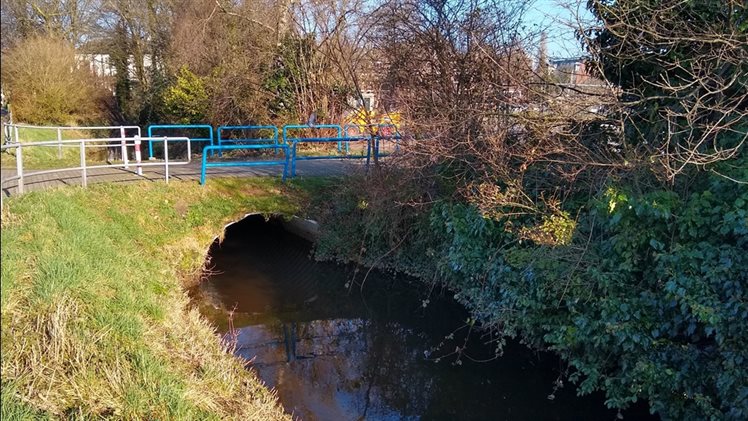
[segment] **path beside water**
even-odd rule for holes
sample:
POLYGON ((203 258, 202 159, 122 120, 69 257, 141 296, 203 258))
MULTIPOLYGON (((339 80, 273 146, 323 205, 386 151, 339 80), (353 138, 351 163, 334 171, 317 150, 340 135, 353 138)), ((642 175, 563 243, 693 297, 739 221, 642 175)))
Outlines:
MULTIPOLYGON (((143 176, 136 175, 134 164, 129 169, 119 168, 95 168, 87 170, 88 183, 129 183, 143 181, 165 181, 165 170, 163 166, 143 166, 143 176)), ((297 177, 320 176, 339 176, 348 174, 358 169, 364 168, 364 163, 357 160, 338 160, 301 161, 297 162, 297 177)), ((25 192, 68 186, 81 186, 81 170, 72 170, 38 175, 24 175, 24 188, 25 192)), ((282 176, 283 166, 262 166, 260 167, 234 167, 212 168, 208 169, 207 180, 218 177, 239 177, 282 176)), ((169 165, 170 180, 191 180, 199 183, 201 167, 200 161, 194 161, 186 165, 169 165)), ((3 180, 2 187, 2 194, 6 197, 17 193, 18 180, 4 181, 16 175, 15 167, 4 166, 0 171, 3 180)), ((27 174, 38 170, 26 170, 27 174)))

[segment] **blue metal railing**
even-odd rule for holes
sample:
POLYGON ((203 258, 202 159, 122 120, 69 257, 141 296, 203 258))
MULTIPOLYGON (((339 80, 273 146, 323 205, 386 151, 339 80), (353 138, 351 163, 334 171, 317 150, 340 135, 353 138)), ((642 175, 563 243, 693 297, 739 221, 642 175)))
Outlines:
POLYGON ((348 158, 363 158, 363 156, 350 156, 349 141, 355 141, 368 140, 369 136, 357 136, 353 137, 347 136, 343 136, 343 128, 339 125, 327 124, 329 125, 317 125, 313 126, 305 125, 289 125, 283 126, 282 132, 283 142, 291 148, 291 175, 296 176, 296 161, 301 160, 335 159, 348 158), (337 141, 337 150, 341 154, 343 142, 346 146, 346 154, 333 155, 307 156, 298 157, 297 152, 297 147, 298 143, 332 143, 337 141), (308 130, 316 130, 319 129, 334 129, 337 136, 305 137, 289 137, 289 131, 308 130))
POLYGON ((402 138, 395 124, 348 124, 344 126, 345 138, 357 140, 368 140, 366 160, 368 166, 372 153, 376 157, 382 157, 390 155, 384 154, 380 152, 380 141, 395 141, 395 151, 399 151, 399 140, 402 138))
POLYGON ((380 152, 380 143, 387 141, 393 141, 395 145, 395 152, 399 151, 400 141, 402 137, 396 125, 392 124, 377 124, 377 129, 375 145, 374 147, 375 151, 375 155, 379 157, 384 157, 390 155, 389 153, 384 153, 384 154, 380 152))
MULTIPOLYGON (((249 125, 245 126, 219 126, 217 130, 217 144, 220 146, 225 143, 233 143, 248 142, 253 143, 268 142, 272 142, 275 147, 273 151, 277 153, 279 144, 279 132, 277 127, 273 125, 249 125), (245 132, 249 131, 258 132, 263 130, 268 130, 272 131, 272 137, 248 137, 230 138, 225 135, 226 132, 239 131, 245 132)), ((218 149, 219 156, 222 156, 222 150, 218 149)))
MULTIPOLYGON (((181 124, 166 124, 164 125, 152 125, 148 126, 148 137, 155 137, 153 133, 154 130, 164 130, 187 129, 206 129, 210 132, 208 137, 188 137, 189 141, 195 141, 210 142, 210 146, 214 146, 214 135, 212 125, 202 124, 187 125, 181 124)), ((148 141, 149 155, 149 159, 154 159, 153 146, 153 141, 148 141)), ((213 153, 211 149, 211 155, 213 153)))
POLYGON ((287 179, 289 163, 291 156, 289 145, 263 144, 253 144, 251 145, 235 145, 207 146, 203 149, 200 182, 203 186, 205 183, 207 168, 216 167, 251 166, 284 165, 282 178, 283 182, 287 179), (207 162, 207 152, 219 151, 219 157, 222 150, 262 150, 265 149, 280 149, 284 151, 284 160, 242 161, 216 162, 207 162))
MULTIPOLYGON (((356 124, 346 124, 344 127, 344 138, 347 139, 357 141, 367 141, 366 156, 365 154, 367 167, 370 162, 372 147, 375 140, 375 133, 372 129, 375 124, 364 125, 356 124)), ((350 144, 347 140, 346 145, 350 144)))

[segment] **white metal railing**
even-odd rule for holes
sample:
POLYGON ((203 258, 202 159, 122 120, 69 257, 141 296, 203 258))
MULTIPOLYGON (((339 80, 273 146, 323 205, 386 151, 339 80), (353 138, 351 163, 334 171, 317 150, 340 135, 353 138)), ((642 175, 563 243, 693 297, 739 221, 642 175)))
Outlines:
POLYGON ((165 182, 169 182, 169 167, 176 165, 188 165, 191 161, 191 147, 187 137, 142 137, 136 135, 132 137, 98 138, 46 141, 36 142, 13 142, 0 145, 0 151, 15 149, 16 155, 16 175, 0 180, 0 188, 7 182, 17 180, 17 192, 20 194, 24 193, 24 181, 28 177, 59 172, 81 170, 81 186, 86 187, 88 183, 88 170, 100 168, 129 168, 127 159, 128 148, 132 147, 134 151, 136 171, 136 175, 142 175, 142 167, 151 166, 163 166, 165 170, 165 182), (68 147, 77 147, 80 151, 80 166, 60 168, 29 172, 24 171, 23 156, 23 150, 33 147, 51 147, 49 146, 68 147), (99 165, 87 165, 86 148, 104 148, 107 147, 122 147, 122 163, 99 165), (140 147, 146 141, 164 142, 164 162, 143 162, 140 147), (179 141, 187 144, 187 159, 183 161, 169 161, 168 146, 170 141, 179 141))
MULTIPOLYGON (((11 128, 13 143, 22 143, 19 137, 19 129, 34 130, 55 130, 57 143, 48 146, 58 146, 58 158, 62 158, 62 147, 77 147, 74 145, 66 145, 62 144, 62 131, 99 131, 104 130, 117 131, 120 138, 127 138, 127 131, 136 131, 136 136, 142 136, 140 126, 131 125, 109 126, 39 126, 23 124, 8 124, 7 127, 11 128)), ((120 145, 125 164, 128 169, 128 164, 125 152, 125 144, 121 143, 120 145)), ((31 142, 22 142, 26 144, 31 142)))

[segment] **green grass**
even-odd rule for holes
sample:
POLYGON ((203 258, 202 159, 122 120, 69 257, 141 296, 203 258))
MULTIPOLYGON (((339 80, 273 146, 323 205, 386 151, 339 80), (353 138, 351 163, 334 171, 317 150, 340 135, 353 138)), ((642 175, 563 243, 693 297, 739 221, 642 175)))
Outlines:
POLYGON ((2 213, 2 281, 0 285, 2 324, 2 419, 61 418, 176 419, 281 419, 285 417, 272 394, 223 347, 207 322, 190 305, 184 290, 199 279, 206 252, 213 238, 222 233, 223 225, 250 212, 297 214, 309 193, 325 183, 314 180, 283 186, 277 179, 211 179, 205 189, 193 182, 143 183, 132 185, 96 185, 88 189, 70 188, 31 193, 6 200, 2 213))
MULTIPOLYGON (((76 147, 62 147, 61 153, 57 146, 36 146, 23 148, 23 158, 24 170, 35 170, 74 167, 80 166, 80 150, 76 147)), ((19 128, 19 141, 28 143, 57 140, 56 129, 19 128)), ((104 163, 106 156, 106 149, 89 147, 87 151, 87 165, 96 165, 104 163)), ((16 149, 4 150, 0 157, 0 165, 5 169, 16 169, 16 149)), ((61 131, 63 140, 70 140, 88 137, 106 137, 109 135, 88 131, 83 133, 71 130, 61 131)))

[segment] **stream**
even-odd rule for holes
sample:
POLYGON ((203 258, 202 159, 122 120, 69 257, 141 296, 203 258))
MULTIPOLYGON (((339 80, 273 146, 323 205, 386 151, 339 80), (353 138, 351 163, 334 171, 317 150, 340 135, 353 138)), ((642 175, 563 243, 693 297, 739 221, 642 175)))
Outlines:
MULTIPOLYGON (((452 299, 452 294, 437 287, 432 292, 408 278, 371 270, 361 289, 360 284, 368 270, 312 260, 312 243, 284 230, 282 221, 254 215, 228 227, 223 243, 214 243, 210 250, 211 268, 209 277, 190 292, 194 302, 225 338, 235 344, 236 354, 246 359, 268 387, 275 389, 286 411, 304 420, 616 420, 618 412, 605 407, 602 393, 578 397, 574 386, 558 381, 562 363, 554 354, 535 352, 516 342, 508 342, 501 357, 495 358, 496 339, 469 326, 467 311, 452 299)), ((624 419, 653 419, 644 404, 623 412, 624 419)))

